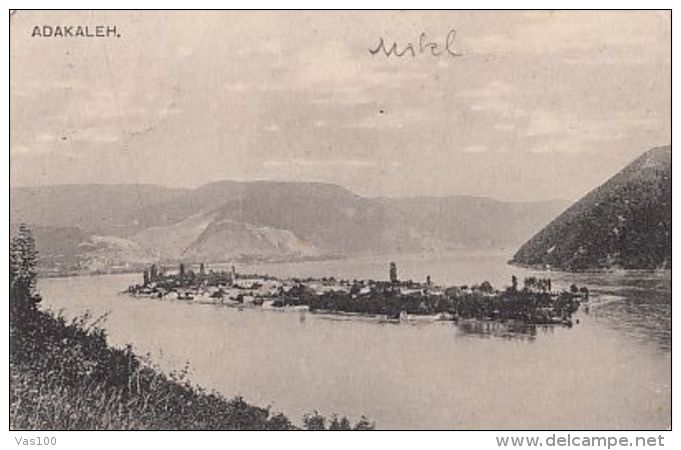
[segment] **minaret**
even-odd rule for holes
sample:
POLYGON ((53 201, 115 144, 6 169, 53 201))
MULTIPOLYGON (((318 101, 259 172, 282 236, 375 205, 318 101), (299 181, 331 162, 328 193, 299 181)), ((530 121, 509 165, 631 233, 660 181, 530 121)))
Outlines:
POLYGON ((391 261, 390 266, 389 272, 390 282, 392 283, 396 283, 398 282, 397 273, 397 268, 395 263, 391 261))

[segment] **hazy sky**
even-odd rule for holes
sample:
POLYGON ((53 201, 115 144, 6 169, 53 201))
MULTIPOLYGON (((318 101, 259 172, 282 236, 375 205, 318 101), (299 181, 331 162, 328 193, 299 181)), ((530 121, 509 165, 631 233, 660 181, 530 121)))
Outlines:
POLYGON ((473 194, 505 199, 578 198, 649 148, 670 143, 670 16, 664 12, 398 12, 328 13, 310 12, 19 12, 11 19, 11 180, 12 186, 61 183, 154 183, 172 186, 194 186, 220 179, 316 180, 342 184, 361 195, 378 196, 473 194), (387 44, 417 42, 421 33, 442 44, 451 28, 457 30, 453 49, 462 56, 422 54, 397 58, 369 53, 384 36, 387 44), (115 25, 120 38, 31 37, 35 25, 115 25))

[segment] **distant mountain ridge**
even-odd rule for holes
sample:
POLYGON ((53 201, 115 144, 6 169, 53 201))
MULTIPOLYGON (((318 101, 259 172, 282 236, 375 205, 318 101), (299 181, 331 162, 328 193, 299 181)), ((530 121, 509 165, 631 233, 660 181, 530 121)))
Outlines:
POLYGON ((671 147, 667 146, 649 150, 600 186, 589 193, 554 220, 520 248, 513 258, 512 262, 523 265, 554 268, 575 271, 598 269, 671 269, 671 147))
POLYGON ((514 242, 522 242, 528 238, 534 230, 538 230, 568 206, 569 202, 562 200, 549 200, 541 202, 505 202, 483 197, 465 196, 449 196, 447 197, 422 197, 387 199, 379 199, 383 205, 399 213, 409 225, 431 236, 436 236, 451 245, 455 244, 460 247, 491 248, 502 248, 514 242))
POLYGON ((566 207, 568 202, 558 201, 515 203, 465 196, 390 199, 362 197, 340 186, 323 183, 258 181, 248 182, 222 181, 207 184, 195 189, 173 189, 152 185, 81 185, 26 187, 10 189, 10 216, 13 224, 25 222, 36 229, 37 246, 54 271, 101 271, 130 268, 157 261, 216 262, 240 260, 290 260, 361 254, 422 252, 466 248, 508 248, 519 244, 566 207), (65 236, 69 238, 58 246, 54 241, 65 236))

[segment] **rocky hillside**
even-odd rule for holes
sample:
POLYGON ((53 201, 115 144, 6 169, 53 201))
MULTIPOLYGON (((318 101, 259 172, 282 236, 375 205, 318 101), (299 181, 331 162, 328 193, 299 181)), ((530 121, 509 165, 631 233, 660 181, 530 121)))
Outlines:
POLYGON ((592 191, 568 209, 521 247, 512 260, 516 264, 579 271, 597 269, 671 269, 671 147, 660 147, 649 150, 602 185, 592 191))

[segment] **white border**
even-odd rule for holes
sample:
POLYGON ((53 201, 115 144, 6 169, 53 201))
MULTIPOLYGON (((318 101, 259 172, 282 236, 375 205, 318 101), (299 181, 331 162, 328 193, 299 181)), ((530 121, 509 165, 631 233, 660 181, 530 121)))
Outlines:
MULTIPOLYGON (((6 448, 24 448, 15 442, 15 437, 56 436, 59 449, 90 449, 151 448, 161 446, 172 449, 201 448, 294 448, 298 450, 309 449, 345 449, 351 445, 363 445, 367 448, 389 447, 397 449, 418 448, 426 445, 432 448, 497 448, 495 436, 516 436, 527 435, 547 437, 554 432, 405 432, 347 433, 219 432, 69 432, 46 433, 7 431, 8 422, 8 325, 7 306, 0 308, 2 316, 0 324, 3 343, 0 356, 2 377, 0 419, 6 448)), ((577 8, 672 9, 672 1, 538 1, 520 1, 508 2, 484 0, 451 2, 424 0, 418 2, 353 0, 320 2, 306 1, 279 2, 256 0, 220 3, 198 0, 187 2, 174 1, 156 2, 145 0, 128 1, 124 0, 92 3, 81 0, 59 1, 14 1, 11 6, 29 9, 86 9, 95 7, 103 9, 121 9, 158 8, 167 9, 204 8, 265 9, 269 8, 318 9, 368 9, 372 8, 383 9, 445 9, 449 8, 466 9, 546 9, 577 8)), ((8 235, 9 187, 8 146, 3 160, 2 209, 3 251, 7 255, 8 235)), ((2 61, 6 66, 9 60, 7 19, 2 24, 2 61)), ((660 432, 642 433, 613 433, 575 432, 571 435, 645 436, 658 436, 660 432)), ((663 432, 665 447, 679 448, 678 432, 663 432)), ((9 101, 8 89, 4 89, 2 95, 4 99, 2 112, 5 125, 9 121, 7 105, 9 101)), ((673 59, 681 45, 677 33, 673 33, 673 59)), ((673 279, 673 304, 677 303, 680 290, 678 283, 673 279)), ((3 144, 9 145, 8 126, 2 128, 3 144)), ((8 66, 2 72, 4 86, 9 86, 8 66)), ((679 113, 674 117, 672 131, 677 130, 679 113)), ((7 274, 7 259, 3 258, 1 263, 3 272, 7 274)), ((3 292, 8 292, 7 278, 2 277, 3 292)), ((678 359, 672 368, 675 375, 680 373, 678 359)), ((681 412, 673 398, 673 409, 678 417, 681 412)), ((673 247, 674 260, 678 254, 678 242, 673 247)), ((673 96, 673 106, 677 105, 678 89, 673 96)), ((678 190, 673 188, 673 198, 679 199, 678 190)), ((673 315, 678 317, 681 306, 677 306, 673 315)), ((677 220, 674 232, 679 228, 677 220)))

